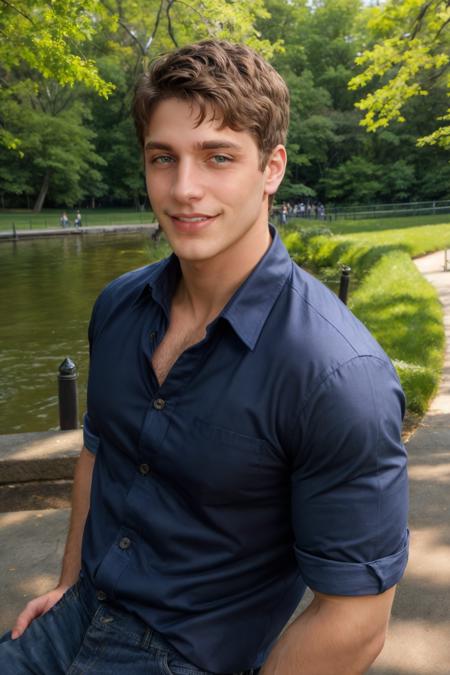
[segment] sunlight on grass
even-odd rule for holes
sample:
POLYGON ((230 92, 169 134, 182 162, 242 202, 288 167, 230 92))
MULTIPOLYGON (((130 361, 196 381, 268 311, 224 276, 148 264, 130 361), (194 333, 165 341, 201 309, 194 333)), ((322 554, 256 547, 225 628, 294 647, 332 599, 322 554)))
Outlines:
POLYGON ((364 232, 364 234, 349 234, 345 238, 349 240, 358 241, 362 240, 368 243, 372 246, 389 245, 396 245, 408 251, 413 258, 434 251, 444 249, 450 247, 450 224, 438 224, 411 228, 397 229, 390 229, 379 232, 364 232))
POLYGON ((297 220, 298 230, 294 231, 292 222, 284 237, 285 244, 292 256, 298 263, 318 272, 322 279, 336 274, 340 265, 345 264, 352 268, 352 282, 349 305, 353 312, 368 328, 394 362, 405 392, 409 411, 424 414, 431 398, 436 392, 442 367, 445 345, 442 308, 435 290, 422 276, 410 258, 450 247, 450 224, 423 225, 405 228, 404 218, 396 228, 380 230, 380 225, 375 222, 361 224, 361 231, 357 232, 358 223, 350 222, 351 233, 344 235, 319 230, 317 223, 305 228, 305 223, 297 220), (355 290, 355 277, 359 283, 355 290))
POLYGON ((411 411, 419 413, 424 412, 431 397, 436 391, 443 360, 444 338, 442 309, 435 291, 421 275, 406 253, 394 251, 382 257, 373 267, 351 299, 350 308, 365 324, 377 339, 394 362, 406 394, 408 407, 411 411))

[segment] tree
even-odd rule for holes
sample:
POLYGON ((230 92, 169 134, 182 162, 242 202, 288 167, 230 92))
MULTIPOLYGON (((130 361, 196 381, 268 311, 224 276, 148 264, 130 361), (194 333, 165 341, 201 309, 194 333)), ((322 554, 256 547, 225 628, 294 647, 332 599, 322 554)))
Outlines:
MULTIPOLYGON (((92 41, 97 33, 102 27, 104 21, 108 21, 111 30, 115 29, 115 17, 106 14, 100 0, 84 0, 83 4, 76 0, 54 0, 47 2, 40 0, 0 0, 0 31, 2 38, 0 45, 0 105, 15 95, 15 87, 26 72, 48 80, 52 80, 63 86, 73 87, 77 83, 82 83, 104 97, 112 91, 112 85, 100 77, 94 60, 82 53, 82 46, 92 41)), ((11 149, 19 148, 20 140, 14 136, 6 125, 0 108, 0 143, 11 149)))
POLYGON ((258 25, 265 37, 281 36, 284 41, 284 52, 274 54, 273 63, 285 78, 291 94, 291 121, 287 147, 289 162, 285 180, 279 192, 279 198, 311 197, 328 198, 322 180, 330 164, 341 163, 355 148, 355 130, 358 126, 353 106, 355 95, 347 90, 347 83, 353 73, 354 59, 358 50, 359 38, 355 27, 361 4, 358 0, 265 0, 272 17, 269 23, 260 21, 258 25))
MULTIPOLYGON (((449 46, 450 4, 449 0, 388 0, 384 5, 368 9, 369 27, 375 42, 361 53, 355 61, 360 66, 366 66, 364 70, 349 81, 349 88, 355 90, 374 83, 377 87, 368 93, 357 103, 357 107, 366 113, 361 123, 367 130, 372 131, 388 126, 392 121, 405 122, 408 102, 417 97, 428 96, 432 88, 445 87, 450 96, 450 78, 448 72, 450 61, 449 46)), ((450 108, 437 114, 438 125, 432 132, 418 139, 418 145, 435 144, 450 148, 450 108)))
POLYGON ((375 163, 361 156, 355 156, 335 168, 330 169, 322 180, 322 184, 326 189, 329 199, 339 202, 343 202, 348 201, 362 204, 376 201, 382 190, 381 167, 375 163))
POLYGON ((85 123, 90 110, 83 105, 77 98, 56 113, 40 106, 37 101, 23 95, 20 101, 10 101, 10 127, 14 133, 21 137, 21 154, 3 150, 2 169, 0 176, 0 184, 3 190, 18 194, 35 195, 34 211, 40 211, 48 194, 54 201, 70 206, 74 205, 86 194, 94 194, 101 189, 101 176, 97 167, 105 162, 96 154, 93 142, 94 134, 85 123))
POLYGON ((18 193, 18 176, 23 176, 23 193, 27 196, 31 181, 35 183, 35 210, 40 210, 46 197, 70 205, 88 194, 93 197, 108 194, 119 199, 133 199, 137 205, 142 200, 144 184, 140 169, 139 154, 129 116, 131 93, 136 77, 153 56, 176 45, 211 36, 248 42, 269 57, 280 44, 273 45, 259 35, 254 26, 255 18, 269 16, 262 0, 255 0, 251 5, 220 0, 149 0, 145 3, 132 0, 90 0, 82 3, 72 0, 0 0, 0 29, 7 36, 2 48, 5 58, 2 71, 3 85, 0 91, 0 109, 3 143, 19 153, 19 158, 5 158, 15 177, 13 182, 3 171, 0 177, 0 190, 18 193), (101 104, 102 97, 88 95, 88 89, 109 98, 107 107, 101 104))

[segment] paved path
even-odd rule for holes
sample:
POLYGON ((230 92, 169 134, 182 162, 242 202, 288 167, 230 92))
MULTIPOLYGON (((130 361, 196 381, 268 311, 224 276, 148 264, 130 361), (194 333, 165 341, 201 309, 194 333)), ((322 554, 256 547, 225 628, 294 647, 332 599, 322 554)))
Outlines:
POLYGON ((9 241, 15 241, 23 239, 38 238, 52 236, 57 236, 80 235, 89 234, 126 232, 147 231, 153 233, 159 226, 155 223, 150 223, 146 224, 125 224, 94 226, 73 227, 63 228, 36 228, 26 229, 18 228, 14 231, 0 231, 0 240, 9 241))
POLYGON ((383 652, 369 673, 377 675, 450 675, 450 272, 443 272, 444 256, 443 251, 414 260, 417 267, 437 290, 444 309, 444 319, 446 338, 446 353, 440 388, 428 412, 408 444, 410 485, 410 514, 411 546, 410 559, 405 577, 399 586, 387 641, 383 652))
MULTIPOLYGON (((411 555, 406 575, 399 586, 388 638, 384 651, 370 670, 370 675, 450 675, 450 272, 443 272, 444 253, 440 252, 416 261, 418 268, 437 288, 444 307, 447 349, 443 375, 439 391, 422 423, 408 445, 410 460, 411 494, 411 555)), ((26 600, 52 586, 56 580, 62 554, 68 518, 68 509, 47 509, 38 511, 19 511, 0 514, 0 632, 6 629, 26 600)), ((26 449, 22 443, 28 439, 16 437, 13 453, 4 453, 4 468, 11 472, 23 471, 26 449)), ((78 446, 79 440, 76 431, 72 437, 68 434, 59 441, 64 449, 65 463, 58 469, 63 477, 68 462, 72 461, 73 443, 78 446)), ((38 438, 30 438, 31 448, 30 460, 36 460, 38 438)), ((43 446, 51 457, 52 440, 43 434, 43 446)), ((49 465, 45 462, 38 468, 46 477, 49 465)))

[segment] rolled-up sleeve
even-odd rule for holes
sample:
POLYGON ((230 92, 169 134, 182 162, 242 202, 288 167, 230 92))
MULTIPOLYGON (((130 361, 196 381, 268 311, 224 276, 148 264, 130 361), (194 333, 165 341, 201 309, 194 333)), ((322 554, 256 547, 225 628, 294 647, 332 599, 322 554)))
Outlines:
POLYGON ((292 479, 292 519, 295 537, 295 552, 303 580, 315 591, 336 595, 364 595, 381 593, 397 583, 404 573, 408 556, 408 540, 407 521, 408 497, 406 451, 401 440, 401 427, 404 408, 404 396, 391 363, 376 357, 358 356, 326 374, 312 392, 302 411, 299 422, 303 437, 295 457, 292 479))

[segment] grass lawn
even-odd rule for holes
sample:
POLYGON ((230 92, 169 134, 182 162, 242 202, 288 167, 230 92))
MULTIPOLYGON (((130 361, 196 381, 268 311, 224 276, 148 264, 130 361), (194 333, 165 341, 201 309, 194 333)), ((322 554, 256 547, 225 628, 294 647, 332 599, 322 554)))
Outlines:
POLYGON ((410 227, 402 229, 388 229, 381 231, 366 231, 363 233, 354 233, 346 235, 346 239, 364 241, 369 243, 373 246, 381 246, 386 245, 393 246, 408 252, 411 257, 417 257, 433 251, 444 249, 450 247, 450 222, 446 224, 425 225, 417 227, 410 227))
POLYGON ((347 234, 353 232, 362 232, 364 231, 371 232, 389 229, 400 229, 425 225, 443 224, 450 222, 450 214, 436 214, 425 216, 408 216, 398 217, 376 218, 361 220, 344 220, 327 223, 326 224, 332 231, 338 234, 347 234))
POLYGON ((298 263, 319 271, 321 276, 336 276, 341 264, 349 264, 358 281, 357 287, 350 285, 349 306, 371 331, 394 362, 406 394, 409 412, 422 415, 425 411, 438 386, 443 360, 445 343, 442 310, 435 290, 420 274, 412 261, 413 257, 450 247, 450 222, 442 222, 442 215, 437 223, 415 217, 393 219, 328 223, 307 221, 291 221, 284 235, 285 244, 298 263), (325 233, 324 228, 333 231, 325 233))
MULTIPOLYGON (((60 228, 59 220, 63 210, 52 209, 48 209, 36 214, 29 210, 6 211, 0 211, 0 230, 5 231, 11 231, 13 223, 19 229, 60 228)), ((87 209, 81 210, 83 226, 99 225, 132 224, 144 224, 154 222, 153 214, 149 211, 139 212, 133 209, 99 209, 87 209)), ((71 227, 73 226, 76 210, 72 209, 66 211, 69 218, 71 227)))

